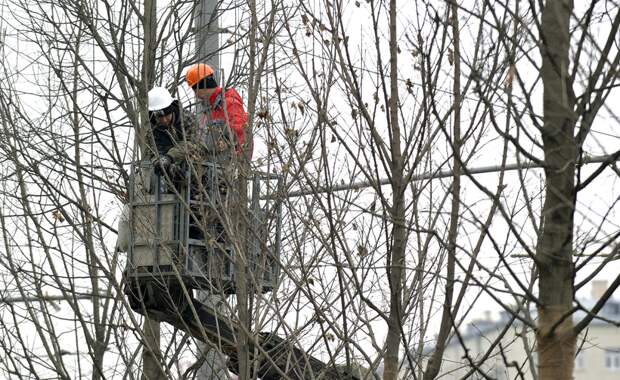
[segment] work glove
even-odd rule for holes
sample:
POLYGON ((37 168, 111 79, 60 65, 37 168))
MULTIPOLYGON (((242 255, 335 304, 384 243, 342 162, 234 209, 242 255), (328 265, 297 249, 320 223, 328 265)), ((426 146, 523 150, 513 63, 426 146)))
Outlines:
POLYGON ((172 163, 168 168, 167 172, 171 178, 177 181, 181 181, 181 180, 185 179, 185 171, 182 165, 176 163, 172 163))
POLYGON ((173 161, 171 157, 167 155, 164 155, 154 158, 153 162, 152 162, 155 174, 159 176, 163 175, 169 168, 171 165, 173 161))

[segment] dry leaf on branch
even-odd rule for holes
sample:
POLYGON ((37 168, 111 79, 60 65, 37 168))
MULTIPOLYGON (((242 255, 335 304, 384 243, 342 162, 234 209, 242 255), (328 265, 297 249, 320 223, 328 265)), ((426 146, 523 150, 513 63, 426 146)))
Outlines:
POLYGON ((60 211, 60 210, 57 209, 52 212, 52 216, 54 220, 59 222, 61 223, 65 221, 64 217, 60 211))

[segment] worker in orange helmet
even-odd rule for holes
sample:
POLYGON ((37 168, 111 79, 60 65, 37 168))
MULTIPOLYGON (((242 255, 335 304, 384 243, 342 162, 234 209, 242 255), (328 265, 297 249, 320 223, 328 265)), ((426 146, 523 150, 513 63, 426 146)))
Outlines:
MULTIPOLYGON (((193 90, 195 95, 202 103, 204 108, 199 118, 199 126, 206 149, 215 156, 215 162, 224 163, 232 158, 231 152, 241 153, 245 138, 245 130, 247 123, 247 114, 244 108, 242 99, 238 92, 232 88, 223 90, 217 83, 214 71, 209 65, 202 63, 192 65, 186 72, 185 79, 187 84, 193 90)), ((249 149, 251 157, 251 142, 249 149)))

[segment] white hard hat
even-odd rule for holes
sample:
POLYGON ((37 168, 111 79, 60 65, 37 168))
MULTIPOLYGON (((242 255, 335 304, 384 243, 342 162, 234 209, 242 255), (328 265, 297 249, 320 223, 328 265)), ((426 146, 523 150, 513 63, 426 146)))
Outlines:
POLYGON ((162 87, 153 87, 148 93, 148 111, 156 111, 164 109, 171 105, 174 99, 171 95, 168 90, 162 87))

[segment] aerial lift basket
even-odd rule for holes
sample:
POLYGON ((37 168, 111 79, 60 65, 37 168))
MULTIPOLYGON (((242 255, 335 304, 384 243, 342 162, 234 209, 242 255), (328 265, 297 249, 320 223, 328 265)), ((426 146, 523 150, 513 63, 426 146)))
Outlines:
POLYGON ((157 302, 158 291, 182 284, 188 289, 197 289, 226 295, 235 293, 235 258, 244 243, 246 269, 252 284, 251 291, 264 293, 273 290, 277 283, 279 272, 278 265, 281 240, 281 202, 276 200, 283 182, 279 176, 254 171, 247 180, 217 164, 206 162, 191 167, 185 165, 181 174, 173 177, 167 174, 157 175, 149 161, 143 161, 133 164, 130 185, 130 224, 128 264, 125 275, 131 289, 143 289, 150 298, 149 302, 157 302), (243 188, 241 181, 247 181, 247 207, 238 207, 240 196, 238 189, 243 188), (237 236, 235 231, 244 231, 237 236))

